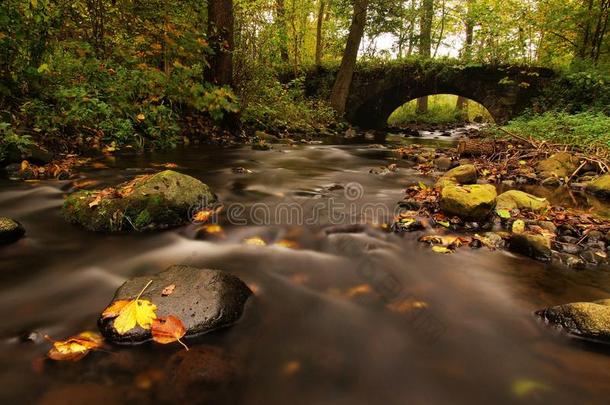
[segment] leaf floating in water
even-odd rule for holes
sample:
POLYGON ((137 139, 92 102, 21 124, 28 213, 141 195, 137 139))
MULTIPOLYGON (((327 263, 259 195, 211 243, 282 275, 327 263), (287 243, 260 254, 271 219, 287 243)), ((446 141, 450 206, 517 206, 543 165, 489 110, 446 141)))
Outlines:
POLYGON ((144 329, 150 329, 153 321, 156 317, 156 312, 157 307, 151 301, 144 299, 139 298, 151 283, 152 283, 151 279, 134 300, 119 300, 114 302, 102 312, 102 318, 115 318, 113 325, 116 331, 122 335, 130 331, 138 325, 144 329))
POLYGON ((552 389, 548 385, 538 381, 529 379, 517 379, 513 381, 511 390, 514 395, 520 398, 528 397, 534 394, 550 391, 552 389))
POLYGON ((49 358, 57 361, 77 361, 83 358, 92 350, 100 348, 103 344, 103 338, 98 334, 94 332, 86 331, 62 341, 53 341, 47 336, 44 337, 53 342, 53 347, 49 350, 48 355, 49 358))
POLYGON ((259 246, 266 246, 266 242, 261 238, 257 236, 253 236, 255 237, 246 238, 244 241, 245 244, 259 246))
POLYGON ((386 306, 390 311, 403 314, 417 309, 423 309, 428 307, 427 302, 410 299, 403 299, 405 300, 394 301, 386 305, 386 306))
POLYGON ((368 294, 372 293, 372 287, 368 284, 363 284, 350 288, 345 294, 345 296, 349 298, 353 298, 357 296, 368 294))
POLYGON ((223 230, 221 226, 219 225, 213 224, 215 225, 209 225, 205 226, 202 228, 206 233, 211 234, 217 234, 222 232, 223 230))
POLYGON ((436 253, 447 254, 454 253, 454 251, 446 247, 438 245, 434 245, 436 246, 432 246, 432 251, 436 253))
POLYGON ((296 242, 284 239, 274 243, 275 246, 283 247, 285 248, 292 249, 296 249, 299 247, 297 243, 296 242))
POLYGON ((180 319, 172 315, 170 315, 164 318, 157 318, 152 321, 151 332, 155 342, 163 344, 169 344, 177 341, 181 344, 188 350, 188 348, 180 339, 186 334, 186 328, 180 319))

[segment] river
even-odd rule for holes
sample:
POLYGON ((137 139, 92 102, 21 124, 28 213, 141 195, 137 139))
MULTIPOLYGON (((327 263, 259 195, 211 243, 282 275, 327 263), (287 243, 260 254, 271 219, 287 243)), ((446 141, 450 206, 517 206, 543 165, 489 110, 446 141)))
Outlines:
POLYGON ((273 151, 254 151, 247 147, 219 148, 193 146, 172 151, 102 158, 78 171, 78 175, 102 187, 158 170, 162 164, 173 163, 178 171, 197 177, 212 187, 225 206, 218 219, 222 232, 206 234, 199 223, 160 233, 120 235, 95 234, 65 222, 59 214, 64 195, 74 187, 74 181, 19 182, 0 179, 0 214, 18 219, 27 230, 26 237, 15 244, 0 248, 0 308, 1 324, 0 381, 2 403, 75 403, 116 403, 313 404, 548 403, 606 403, 610 392, 610 354, 604 347, 585 345, 546 328, 532 315, 535 309, 568 302, 593 300, 610 297, 610 272, 598 269, 577 272, 502 252, 462 249, 452 255, 439 255, 417 242, 417 234, 397 235, 386 232, 382 224, 388 222, 407 185, 431 181, 394 158, 386 147, 355 144, 277 146, 273 151), (179 345, 145 345, 134 348, 111 348, 91 354, 77 363, 42 361, 50 346, 43 334, 57 339, 96 328, 96 320, 120 284, 132 276, 159 272, 173 263, 225 270, 242 278, 255 292, 239 324, 188 342, 188 353, 179 345), (398 170, 384 175, 370 174, 370 169, 398 162, 398 170), (256 236, 265 241, 266 246, 245 244, 243 240, 256 236), (252 172, 235 172, 236 166, 252 172))

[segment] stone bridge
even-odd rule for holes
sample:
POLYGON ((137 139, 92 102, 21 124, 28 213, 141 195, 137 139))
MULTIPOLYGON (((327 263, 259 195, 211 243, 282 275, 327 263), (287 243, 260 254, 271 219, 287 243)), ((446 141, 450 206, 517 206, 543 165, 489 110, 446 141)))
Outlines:
MULTIPOLYGON (((350 89, 346 109, 346 118, 349 122, 362 128, 381 129, 387 126, 387 119, 395 109, 407 102, 423 96, 437 94, 452 94, 465 97, 485 106, 497 123, 504 123, 532 105, 532 101, 555 76, 551 69, 511 66, 471 65, 467 66, 436 61, 423 62, 393 62, 382 65, 368 66, 364 64, 357 67, 350 89)), ((320 69, 307 75, 305 81, 306 92, 308 96, 323 98, 329 97, 336 70, 320 69)))

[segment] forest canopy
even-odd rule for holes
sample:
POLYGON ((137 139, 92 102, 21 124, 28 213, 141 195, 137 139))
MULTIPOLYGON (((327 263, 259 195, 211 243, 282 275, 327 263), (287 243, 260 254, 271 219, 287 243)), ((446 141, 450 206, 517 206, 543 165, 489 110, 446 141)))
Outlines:
MULTIPOLYGON (((268 0, 150 1, 94 0, 60 1, 52 0, 4 0, 0 6, 0 106, 2 110, 0 133, 5 151, 7 142, 22 145, 33 139, 55 149, 70 151, 110 146, 172 146, 191 136, 206 141, 218 138, 218 129, 250 128, 277 131, 319 131, 341 117, 356 62, 376 64, 399 59, 439 59, 462 64, 525 65, 549 67, 562 74, 563 85, 554 90, 553 98, 571 100, 581 95, 603 94, 610 81, 610 41, 607 34, 610 11, 610 0, 268 0), (329 100, 306 98, 303 91, 303 74, 319 68, 336 69, 337 78, 329 100)), ((607 98, 578 109, 593 108, 607 113, 607 98)))

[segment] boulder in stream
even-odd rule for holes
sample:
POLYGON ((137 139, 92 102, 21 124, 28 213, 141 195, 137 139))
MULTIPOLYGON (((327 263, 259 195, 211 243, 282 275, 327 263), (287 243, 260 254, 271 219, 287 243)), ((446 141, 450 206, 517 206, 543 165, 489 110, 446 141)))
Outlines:
POLYGON ((566 304, 543 309, 536 312, 536 314, 548 323, 558 327, 573 336, 586 339, 610 343, 610 299, 605 299, 592 302, 579 302, 566 304))
POLYGON ((554 177, 563 179, 572 175, 578 167, 579 159, 566 152, 559 152, 539 162, 536 167, 536 171, 542 180, 554 177))
MULTIPOLYGON (((156 313, 157 317, 165 317, 172 315, 181 320, 186 329, 185 338, 194 337, 233 324, 241 317, 244 306, 252 291, 238 278, 223 271, 197 268, 181 265, 175 265, 156 275, 137 277, 127 281, 118 289, 109 305, 118 300, 131 300, 136 298, 148 283, 152 281, 140 297, 150 301, 157 307, 156 313), (167 294, 167 287, 173 285, 171 293, 167 294)), ((117 332, 113 325, 115 318, 105 318, 99 317, 98 327, 106 339, 112 343, 132 345, 146 342, 152 338, 151 331, 138 326, 122 335, 117 332)))
POLYGON ((610 199, 610 174, 605 174, 588 183, 585 188, 586 191, 599 197, 605 199, 610 199))
POLYGON ((182 225, 190 220, 189 216, 193 210, 205 208, 215 202, 216 198, 208 186, 195 178, 171 170, 167 170, 151 175, 139 176, 132 180, 104 190, 84 191, 79 191, 68 196, 63 207, 63 215, 70 222, 79 224, 92 231, 118 232, 123 231, 143 231, 159 229, 182 225))
POLYGON ((25 230, 22 225, 18 222, 10 218, 6 217, 0 217, 0 245, 13 243, 20 239, 25 233, 25 230))
POLYGON ((515 253, 518 253, 542 261, 550 261, 552 257, 551 240, 549 236, 537 234, 521 233, 513 233, 509 240, 509 250, 515 253))
POLYGON ((526 209, 537 213, 542 212, 548 209, 550 205, 547 199, 534 196, 519 190, 510 190, 498 195, 497 200, 496 209, 502 209, 510 211, 514 209, 526 209))
POLYGON ((465 184, 471 184, 476 183, 477 177, 477 171, 475 166, 471 164, 464 164, 466 165, 461 165, 449 170, 437 181, 436 185, 442 187, 446 185, 465 184))
POLYGON ((494 208, 496 203, 496 188, 492 185, 487 184, 485 185, 446 185, 442 190, 440 204, 442 210, 445 214, 454 215, 466 220, 472 220, 477 221, 486 219, 494 208))

